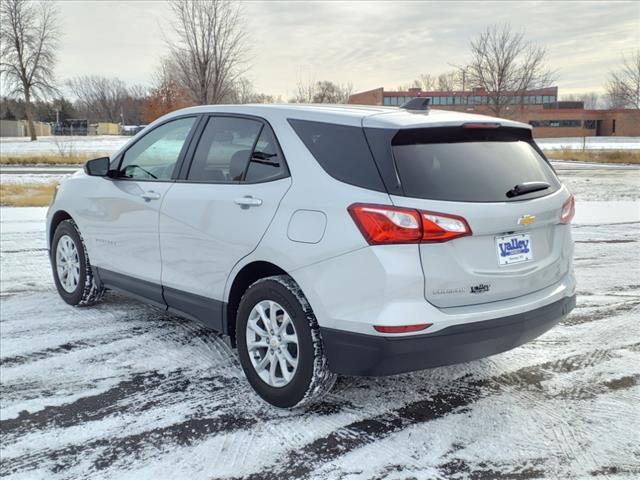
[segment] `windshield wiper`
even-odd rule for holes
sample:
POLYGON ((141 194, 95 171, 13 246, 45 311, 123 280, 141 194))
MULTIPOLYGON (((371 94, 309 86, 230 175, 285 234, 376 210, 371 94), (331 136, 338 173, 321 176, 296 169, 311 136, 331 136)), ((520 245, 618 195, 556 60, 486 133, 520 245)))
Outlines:
POLYGON ((550 187, 550 183, 538 181, 534 181, 532 182, 524 182, 517 185, 507 192, 506 193, 506 197, 510 198, 538 191, 544 190, 550 187))

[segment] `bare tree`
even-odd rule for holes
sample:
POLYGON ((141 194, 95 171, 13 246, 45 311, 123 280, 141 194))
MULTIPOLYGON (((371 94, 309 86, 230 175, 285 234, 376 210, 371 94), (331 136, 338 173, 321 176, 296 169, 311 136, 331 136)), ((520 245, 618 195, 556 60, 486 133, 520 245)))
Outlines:
POLYGON ((318 82, 311 78, 305 80, 299 79, 296 86, 295 96, 289 99, 289 103, 313 103, 313 99, 316 93, 316 86, 318 82))
POLYGON ((353 88, 351 84, 343 85, 334 83, 330 81, 320 81, 316 83, 315 93, 313 97, 313 103, 325 103, 340 104, 347 103, 349 98, 353 92, 353 88))
POLYGON ((580 94, 566 94, 562 96, 562 101, 566 101, 583 102, 585 109, 593 109, 597 108, 600 100, 600 95, 596 92, 588 92, 580 94))
POLYGON ((553 74, 546 68, 546 49, 526 40, 523 32, 514 32, 509 25, 491 25, 470 43, 472 58, 467 70, 469 83, 486 91, 489 98, 489 107, 495 115, 499 116, 507 105, 521 98, 525 91, 548 86, 552 82, 553 74))
POLYGON ((436 89, 436 79, 430 74, 421 74, 418 79, 413 80, 410 84, 402 84, 397 87, 397 91, 408 91, 409 89, 416 88, 427 91, 431 91, 436 89))
POLYGON ((606 87, 608 101, 610 108, 623 108, 627 107, 634 108, 640 108, 640 49, 636 49, 628 59, 623 54, 622 61, 622 65, 620 69, 610 72, 606 87))
POLYGON ((186 89, 177 80, 178 76, 174 65, 170 58, 162 59, 158 68, 154 74, 152 87, 144 102, 143 109, 143 118, 144 122, 149 123, 168 113, 178 109, 193 105, 193 103, 186 89))
POLYGON ((254 103, 254 99, 256 95, 252 82, 248 79, 244 77, 237 78, 224 101, 227 103, 237 104, 254 103))
POLYGON ((306 82, 302 81, 298 82, 296 96, 290 100, 290 103, 326 103, 339 104, 348 103, 349 98, 353 92, 353 86, 349 84, 344 85, 335 83, 330 81, 325 80, 323 81, 310 81, 306 82))
POLYGON ((1 0, 0 6, 0 76, 9 95, 24 97, 25 109, 31 140, 36 140, 32 99, 45 96, 56 91, 54 81, 55 53, 58 35, 58 15, 53 3, 44 2, 34 2, 23 0, 1 0))
POLYGON ((405 84, 398 86, 397 91, 406 91, 412 88, 419 88, 424 91, 440 91, 451 92, 463 90, 468 86, 467 71, 468 67, 457 67, 452 70, 442 73, 437 76, 429 74, 422 74, 410 84, 406 85, 405 84))
POLYGON ((436 88, 436 81, 434 77, 430 74, 421 74, 418 81, 420 86, 422 90, 429 91, 434 91, 436 88))
POLYGON ((135 84, 127 86, 127 95, 121 107, 121 120, 124 124, 139 125, 144 123, 144 109, 150 90, 147 86, 139 84, 135 84))
POLYGON ((122 120, 124 105, 129 95, 126 84, 120 79, 93 75, 89 76, 80 76, 68 81, 67 84, 70 89, 77 98, 78 110, 85 114, 90 121, 96 121, 119 122, 122 120))
POLYGON ((229 0, 172 0, 171 5, 175 17, 174 30, 177 36, 177 41, 167 41, 171 52, 171 56, 179 75, 180 82, 189 92, 194 102, 198 104, 211 104, 219 103, 229 96, 237 79, 243 72, 245 53, 245 30, 243 29, 240 5, 229 0))
POLYGON ((463 84, 463 69, 456 69, 440 74, 437 79, 437 90, 446 92, 450 92, 459 91, 464 89, 463 84))
POLYGON ((263 93, 256 92, 253 83, 245 77, 239 77, 234 84, 230 95, 224 101, 227 103, 237 104, 258 103, 264 104, 267 103, 274 103, 278 100, 274 96, 263 93))
POLYGON ((422 90, 422 84, 420 80, 416 79, 411 82, 412 83, 406 84, 401 84, 397 86, 396 91, 402 91, 402 92, 417 88, 422 90))

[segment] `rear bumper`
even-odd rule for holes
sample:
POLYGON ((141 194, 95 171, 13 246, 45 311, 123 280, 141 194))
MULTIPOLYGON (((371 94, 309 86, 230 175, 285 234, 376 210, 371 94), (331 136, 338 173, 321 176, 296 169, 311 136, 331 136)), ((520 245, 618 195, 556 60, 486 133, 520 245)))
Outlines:
POLYGON ((509 350, 525 343, 539 336, 554 326, 575 307, 576 300, 574 295, 536 309, 519 314, 488 320, 450 326, 432 334, 394 338, 370 335, 320 327, 330 370, 338 374, 364 376, 379 376, 390 375, 474 360, 509 350))

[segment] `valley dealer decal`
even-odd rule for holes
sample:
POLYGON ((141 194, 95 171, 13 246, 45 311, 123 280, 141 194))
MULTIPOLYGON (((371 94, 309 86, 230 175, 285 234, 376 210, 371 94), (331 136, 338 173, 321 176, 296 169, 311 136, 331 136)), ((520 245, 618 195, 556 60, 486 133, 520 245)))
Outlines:
POLYGON ((529 253, 530 251, 529 244, 531 240, 519 240, 514 238, 509 242, 503 242, 499 243, 500 253, 502 257, 506 257, 520 253, 529 253))

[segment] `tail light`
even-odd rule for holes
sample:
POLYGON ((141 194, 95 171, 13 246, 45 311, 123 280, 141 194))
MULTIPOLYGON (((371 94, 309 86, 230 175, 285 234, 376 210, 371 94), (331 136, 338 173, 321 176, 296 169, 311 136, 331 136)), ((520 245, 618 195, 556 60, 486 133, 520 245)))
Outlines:
POLYGON ((418 243, 422 237, 422 227, 420 215, 417 210, 366 204, 354 204, 347 209, 365 238, 371 245, 402 243, 418 243))
POLYGON ((560 219, 562 223, 566 224, 570 223, 575 213, 575 198, 572 194, 563 204, 561 210, 560 219))
POLYGON ((351 216, 365 238, 370 245, 416 243, 440 243, 471 234, 471 230, 465 219, 458 216, 398 207, 370 204, 353 204, 348 209, 351 216))

